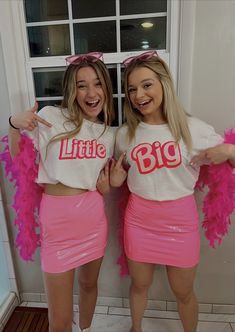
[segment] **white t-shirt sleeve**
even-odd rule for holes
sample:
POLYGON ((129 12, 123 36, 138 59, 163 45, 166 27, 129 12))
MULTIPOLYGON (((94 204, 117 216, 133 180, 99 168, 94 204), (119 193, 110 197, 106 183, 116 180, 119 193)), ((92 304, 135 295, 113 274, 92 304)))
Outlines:
POLYGON ((114 153, 115 139, 117 128, 113 127, 110 127, 109 130, 111 131, 110 146, 109 152, 109 156, 107 156, 111 159, 112 157, 113 159, 114 153))
POLYGON ((192 138, 193 146, 194 153, 198 153, 201 151, 206 149, 217 145, 223 143, 223 139, 221 135, 217 134, 212 126, 201 120, 196 118, 190 117, 189 120, 189 126, 192 138))
MULTIPOLYGON (((33 131, 23 130, 24 133, 29 137, 30 137, 33 143, 36 150, 39 151, 39 130, 43 131, 42 130, 44 127, 47 128, 44 124, 38 123, 38 125, 33 131)), ((50 122, 52 122, 50 118, 48 120, 48 116, 51 114, 53 115, 51 111, 50 113, 50 106, 45 106, 45 107, 38 111, 37 115, 38 115, 46 120, 50 122)), ((54 106, 53 109, 54 111, 54 106)))
POLYGON ((115 160, 119 160, 118 159, 123 152, 126 152, 127 146, 127 139, 126 128, 122 127, 118 129, 116 133, 115 145, 114 152, 114 156, 115 160))
POLYGON ((207 141, 207 145, 206 149, 207 148, 213 147, 219 144, 223 143, 223 139, 222 136, 216 133, 214 128, 213 127, 208 125, 208 130, 207 141))

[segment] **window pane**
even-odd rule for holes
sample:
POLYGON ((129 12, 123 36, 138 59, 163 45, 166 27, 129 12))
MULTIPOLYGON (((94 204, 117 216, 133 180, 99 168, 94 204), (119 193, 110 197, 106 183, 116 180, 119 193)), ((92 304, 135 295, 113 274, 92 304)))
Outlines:
POLYGON ((46 100, 44 101, 37 101, 38 103, 38 110, 42 109, 43 107, 51 105, 51 106, 55 106, 57 107, 61 105, 61 101, 63 100, 46 100))
MULTIPOLYGON (((43 97, 58 96, 62 96, 62 82, 64 70, 59 70, 55 69, 54 71, 44 71, 46 69, 39 69, 41 70, 34 69, 33 72, 35 87, 36 98, 37 97, 43 97)), ((54 69, 50 68, 50 70, 54 69)))
POLYGON ((115 67, 107 66, 108 68, 112 83, 113 91, 114 94, 118 93, 117 92, 117 76, 116 65, 115 67))
POLYGON ((124 0, 120 0, 120 11, 121 15, 136 14, 151 13, 166 12, 167 10, 167 0, 128 0, 130 1, 124 0))
POLYGON ((125 99, 123 96, 122 101, 122 123, 124 123, 126 121, 124 113, 124 103, 125 99))
POLYGON ((124 95, 124 66, 122 66, 121 69, 121 90, 124 95))
POLYGON ((52 25, 50 26, 28 27, 28 34, 30 49, 30 57, 40 56, 63 55, 71 54, 70 44, 69 31, 69 25, 52 25))
POLYGON ((55 0, 25 0, 25 10, 26 22, 35 22, 48 21, 59 20, 68 19, 68 13, 67 0, 59 0, 61 1, 55 0))
POLYGON ((166 17, 159 17, 157 18, 153 18, 145 19, 147 18, 139 19, 123 20, 120 22, 121 36, 121 51, 133 51, 151 49, 166 49, 166 17), (140 25, 146 22, 154 24, 149 28, 144 28, 140 25))
POLYGON ((116 14, 115 5, 115 0, 103 0, 98 2, 97 0, 72 0, 73 16, 73 18, 83 18, 98 17, 103 16, 101 17, 108 16, 113 16, 116 14))
POLYGON ((115 98, 113 100, 114 105, 114 109, 115 117, 111 125, 114 126, 119 126, 118 119, 118 100, 119 99, 115 98))
POLYGON ((105 22, 98 22, 74 24, 75 53, 86 53, 90 51, 100 51, 104 53, 116 52, 117 48, 116 47, 116 26, 115 21, 107 21, 105 22))

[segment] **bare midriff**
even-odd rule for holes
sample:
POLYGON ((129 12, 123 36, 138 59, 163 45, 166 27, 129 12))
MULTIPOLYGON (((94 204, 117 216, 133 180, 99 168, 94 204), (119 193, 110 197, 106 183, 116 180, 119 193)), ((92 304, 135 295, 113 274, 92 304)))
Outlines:
POLYGON ((45 184, 45 188, 44 192, 49 195, 61 196, 65 196, 76 195, 84 193, 88 191, 87 189, 73 188, 67 186, 61 183, 56 183, 58 184, 45 184))

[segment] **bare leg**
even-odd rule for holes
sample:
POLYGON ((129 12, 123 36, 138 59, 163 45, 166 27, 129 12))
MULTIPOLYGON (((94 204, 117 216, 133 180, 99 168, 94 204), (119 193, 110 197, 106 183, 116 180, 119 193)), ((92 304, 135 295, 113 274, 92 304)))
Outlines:
POLYGON ((171 288, 175 296, 177 301, 179 314, 182 322, 183 327, 185 332, 196 332, 198 320, 198 303, 194 291, 193 287, 196 271, 196 266, 192 268, 179 268, 171 266, 167 266, 167 270, 168 278, 171 288))
POLYGON ((98 291, 97 288, 97 282, 102 261, 103 257, 96 260, 88 263, 84 265, 80 268, 79 277, 79 313, 80 311, 79 319, 79 323, 81 330, 83 330, 90 327, 92 320, 96 304, 98 291))
POLYGON ((140 332, 142 331, 141 327, 144 311, 146 307, 147 303, 148 290, 152 283, 154 270, 154 265, 152 264, 136 262, 129 259, 128 260, 129 271, 131 276, 130 297, 130 305, 132 321, 132 325, 131 332, 140 332))
POLYGON ((48 303, 49 330, 49 332, 72 332, 73 306, 73 290, 74 274, 74 270, 62 273, 44 273, 44 280, 48 303))

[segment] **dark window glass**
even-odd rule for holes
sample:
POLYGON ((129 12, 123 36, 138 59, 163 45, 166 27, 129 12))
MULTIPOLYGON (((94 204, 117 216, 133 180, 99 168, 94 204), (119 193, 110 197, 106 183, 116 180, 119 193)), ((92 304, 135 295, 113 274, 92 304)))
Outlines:
POLYGON ((113 91, 114 94, 118 93, 117 92, 117 74, 116 67, 113 67, 113 68, 109 66, 107 66, 108 68, 112 83, 113 91))
POLYGON ((115 4, 115 0, 104 0, 100 1, 96 0, 72 0, 73 16, 73 18, 83 18, 98 17, 103 16, 101 17, 108 16, 115 16, 116 14, 115 4))
POLYGON ((46 71, 33 70, 34 81, 35 85, 35 89, 36 97, 43 97, 58 96, 62 96, 62 83, 63 75, 64 71, 50 71, 44 72, 46 71))
POLYGON ((50 26, 28 27, 28 34, 30 50, 30 56, 33 57, 41 56, 62 55, 66 55, 71 54, 70 42, 69 33, 69 25, 52 25, 50 26))
POLYGON ((124 123, 126 121, 124 113, 124 103, 125 99, 123 96, 122 101, 122 123, 124 123))
POLYGON ((74 24, 75 53, 86 53, 92 51, 100 51, 104 53, 116 52, 117 48, 116 47, 116 25, 114 21, 108 21, 104 22, 97 22, 74 24))
POLYGON ((121 90, 123 94, 124 92, 124 68, 122 65, 121 70, 121 90))
POLYGON ((38 101, 38 107, 39 105, 38 110, 39 110, 46 106, 50 106, 49 105, 57 107, 61 105, 62 100, 47 100, 43 101, 38 101))
POLYGON ((114 105, 114 109, 115 117, 112 123, 112 126, 119 126, 118 117, 118 100, 119 99, 115 98, 113 100, 114 105))
POLYGON ((26 22, 37 22, 46 21, 61 20, 68 19, 68 13, 67 0, 25 0, 24 5, 25 3, 25 8, 26 22))
POLYGON ((121 51, 125 52, 126 51, 132 51, 152 49, 166 49, 166 17, 159 17, 157 18, 151 18, 145 19, 147 18, 125 20, 121 20, 120 24, 121 36, 121 51), (140 25, 146 22, 154 24, 149 28, 145 28, 140 25))
POLYGON ((120 11, 121 15, 137 14, 150 13, 166 12, 167 10, 167 0, 120 0, 120 11))

